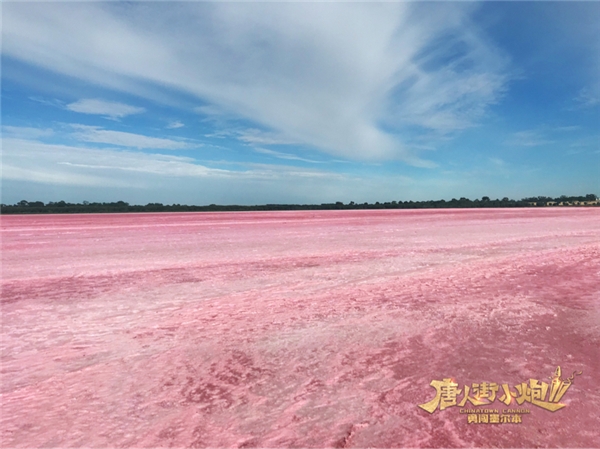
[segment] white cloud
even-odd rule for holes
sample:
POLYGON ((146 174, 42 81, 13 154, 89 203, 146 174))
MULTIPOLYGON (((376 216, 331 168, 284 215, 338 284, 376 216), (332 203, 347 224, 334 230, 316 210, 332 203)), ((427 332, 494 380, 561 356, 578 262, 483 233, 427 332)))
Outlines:
POLYGON ((246 164, 241 171, 207 167, 188 157, 160 154, 149 154, 135 151, 91 148, 81 145, 57 145, 28 140, 10 138, 4 141, 2 174, 3 186, 3 203, 12 204, 22 199, 48 201, 114 201, 120 199, 133 203, 155 202, 189 204, 212 204, 316 203, 340 201, 366 202, 401 200, 424 200, 442 197, 451 189, 459 189, 459 196, 478 196, 483 188, 490 195, 503 196, 510 193, 498 187, 490 188, 490 182, 494 181, 500 171, 495 169, 479 177, 460 175, 443 177, 428 175, 425 179, 378 173, 355 175, 324 170, 300 168, 287 165, 257 164, 246 164))
POLYGON ((86 142, 102 143, 119 146, 130 147, 141 149, 162 149, 173 150, 189 148, 191 144, 175 140, 163 138, 150 137, 144 135, 111 130, 104 130, 99 127, 82 125, 70 125, 77 130, 72 135, 75 139, 86 142))
POLYGON ((586 136, 578 139, 571 143, 568 147, 575 148, 587 147, 596 148, 600 145, 600 135, 592 135, 590 136, 586 136))
POLYGON ((293 155, 272 150, 261 148, 253 148, 256 152, 269 155, 277 158, 289 160, 296 160, 304 162, 315 163, 322 163, 322 161, 317 161, 303 158, 293 155))
POLYGON ((178 121, 172 121, 174 122, 170 122, 166 127, 168 129, 176 129, 181 128, 185 126, 182 122, 178 121))
POLYGON ((256 164, 247 164, 245 170, 237 171, 208 167, 197 163, 193 158, 159 154, 148 154, 139 152, 89 148, 82 146, 57 145, 21 139, 6 139, 4 147, 2 172, 3 186, 9 194, 3 195, 3 201, 11 203, 22 199, 24 188, 28 193, 28 197, 46 201, 80 201, 94 197, 101 201, 114 200, 114 196, 135 203, 159 202, 189 204, 259 204, 285 202, 308 203, 318 201, 336 201, 350 194, 355 195, 355 199, 374 197, 381 182, 391 191, 405 182, 401 179, 378 180, 376 185, 366 186, 353 177, 333 172, 282 165, 256 164))
POLYGON ((48 99, 40 97, 30 96, 29 99, 38 103, 50 106, 58 107, 62 108, 64 107, 64 103, 59 100, 55 99, 48 99))
POLYGON ((298 142, 276 133, 272 133, 266 132, 256 129, 245 129, 236 133, 238 134, 237 139, 241 141, 249 144, 272 145, 282 145, 298 143, 298 142))
POLYGON ((412 164, 426 165, 401 137, 407 128, 415 127, 424 132, 448 133, 470 127, 483 117, 488 106, 498 101, 507 82, 506 61, 469 19, 474 5, 460 2, 427 4, 407 2, 377 3, 220 3, 198 2, 170 4, 154 3, 106 3, 68 4, 9 3, 4 5, 3 51, 12 57, 105 87, 147 96, 151 85, 157 93, 165 87, 187 93, 212 106, 199 107, 198 112, 212 114, 226 112, 254 122, 277 133, 281 138, 314 147, 335 155, 358 159, 400 158, 412 164))
POLYGON ((581 89, 578 95, 575 99, 579 106, 584 108, 588 108, 596 106, 600 103, 600 82, 598 85, 591 87, 586 87, 581 89))
POLYGON ((122 179, 110 179, 85 173, 73 173, 66 170, 61 170, 58 166, 52 167, 43 167, 30 165, 26 167, 13 165, 10 163, 4 163, 2 169, 2 175, 4 182, 9 181, 24 181, 44 184, 70 186, 80 186, 105 187, 107 186, 124 188, 129 187, 136 187, 122 179))
POLYGON ((129 115, 143 113, 146 109, 117 102, 111 102, 98 99, 82 99, 66 105, 66 109, 79 113, 100 115, 115 119, 121 118, 129 115))
POLYGON ((54 133, 53 129, 47 128, 43 129, 39 128, 29 127, 24 127, 4 125, 2 127, 3 135, 3 139, 7 137, 17 138, 34 139, 39 139, 39 138, 52 136, 54 133))
POLYGON ((554 128, 554 131, 564 132, 568 132, 577 131, 581 129, 581 126, 575 125, 571 125, 573 126, 562 126, 554 128))
POLYGON ((307 169, 290 166, 249 163, 245 164, 246 170, 236 171, 207 167, 197 163, 193 158, 188 157, 160 154, 151 154, 127 150, 103 149, 56 144, 49 144, 33 140, 11 138, 3 139, 4 148, 3 155, 4 168, 1 176, 6 179, 71 184, 79 182, 83 185, 95 185, 103 174, 112 174, 123 180, 122 171, 151 174, 161 178, 170 177, 191 177, 267 179, 278 179, 286 182, 291 177, 347 178, 345 175, 323 170, 307 169), (84 182, 83 173, 92 173, 92 184, 84 182), (65 182, 60 181, 61 175, 65 175, 65 182))
POLYGON ((195 107, 194 110, 196 113, 211 117, 220 117, 228 115, 227 112, 220 108, 214 105, 205 105, 203 106, 195 107))
POLYGON ((123 179, 122 171, 150 174, 162 177, 177 176, 181 177, 208 176, 216 177, 230 175, 230 171, 210 168, 194 163, 193 159, 185 157, 157 154, 148 154, 138 152, 88 148, 79 146, 74 146, 50 144, 29 140, 8 138, 4 140, 2 178, 6 179, 49 183, 53 184, 109 186, 114 182, 124 186, 135 187, 132 183, 123 179))
POLYGON ((505 142, 510 145, 519 146, 532 147, 545 145, 554 143, 555 141, 549 140, 545 137, 541 131, 537 130, 527 130, 514 133, 511 138, 505 142))

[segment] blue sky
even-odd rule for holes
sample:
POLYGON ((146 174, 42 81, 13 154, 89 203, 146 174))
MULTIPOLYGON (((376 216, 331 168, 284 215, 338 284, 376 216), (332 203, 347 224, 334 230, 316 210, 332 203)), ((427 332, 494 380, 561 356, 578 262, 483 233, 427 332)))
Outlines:
POLYGON ((390 2, 384 3, 320 2, 180 2, 2 2, 2 202, 33 201, 126 201, 131 203, 230 204, 357 202, 468 198, 600 194, 600 26, 600 2, 390 2))

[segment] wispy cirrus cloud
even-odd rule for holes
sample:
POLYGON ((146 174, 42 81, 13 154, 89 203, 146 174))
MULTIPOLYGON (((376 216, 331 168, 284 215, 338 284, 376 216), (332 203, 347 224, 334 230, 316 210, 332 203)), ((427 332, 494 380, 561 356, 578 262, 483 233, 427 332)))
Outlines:
MULTIPOLYGON (((108 185, 113 176, 124 171, 157 175, 161 177, 179 176, 184 177, 211 176, 226 176, 232 172, 226 170, 209 168, 196 163, 192 158, 159 154, 151 154, 135 151, 91 148, 79 145, 49 144, 33 140, 10 138, 5 140, 4 163, 2 174, 3 179, 21 180, 54 184, 99 186, 108 185), (87 178, 86 173, 92 176, 87 178)), ((124 181, 127 185, 131 186, 129 182, 124 181)))
POLYGON ((206 137, 223 139, 224 138, 231 138, 250 146, 263 145, 289 145, 298 144, 298 142, 277 132, 271 132, 253 128, 238 127, 230 125, 223 129, 219 129, 211 133, 203 135, 206 137))
POLYGON ((76 131, 70 135, 80 141, 106 144, 125 147, 130 147, 140 149, 157 149, 174 150, 190 148, 190 144, 186 142, 171 139, 154 137, 138 134, 112 130, 108 130, 95 126, 72 124, 71 127, 76 131))
POLYGON ((554 127, 554 131, 563 132, 570 132, 577 131, 581 129, 581 126, 577 125, 570 125, 568 126, 559 126, 555 128, 554 127))
POLYGON ((26 127, 3 125, 2 128, 3 139, 8 138, 6 137, 14 138, 37 139, 54 135, 54 130, 50 128, 44 128, 26 127))
POLYGON ((580 90, 577 96, 574 100, 579 107, 584 108, 589 108, 594 107, 600 104, 600 82, 598 85, 590 87, 585 87, 580 90))
POLYGON ((303 162, 314 163, 324 163, 321 161, 311 160, 294 155, 277 151, 260 148, 253 148, 258 153, 265 154, 276 158, 290 160, 295 160, 303 162))
POLYGON ((204 106, 199 106, 192 109, 197 113, 212 118, 219 117, 219 118, 227 115, 227 112, 220 108, 214 105, 202 105, 204 106))
POLYGON ((269 145, 287 145, 297 143, 299 143, 278 133, 266 132, 256 129, 245 129, 237 132, 237 139, 248 144, 269 145))
POLYGON ((248 163, 243 170, 231 170, 206 166, 189 157, 160 154, 152 154, 129 150, 101 149, 77 145, 50 144, 34 140, 8 138, 4 140, 5 148, 3 156, 2 178, 6 180, 24 181, 56 185, 75 186, 106 186, 139 187, 150 188, 158 179, 162 182, 173 178, 224 179, 234 183, 261 181, 285 182, 291 178, 302 179, 312 178, 327 179, 348 179, 345 175, 322 170, 308 169, 284 165, 248 163), (123 178, 123 172, 128 173, 135 178, 123 178))
POLYGON ((168 129, 176 129, 180 128, 185 127, 185 126, 182 122, 178 121, 172 121, 165 127, 168 129))
POLYGON ((533 147, 545 145, 554 143, 554 141, 547 138, 542 131, 538 130, 525 130, 518 132, 514 133, 505 143, 515 146, 533 147))
POLYGON ((58 107, 63 108, 65 103, 57 99, 49 99, 41 97, 34 96, 30 96, 28 100, 34 101, 37 103, 43 104, 49 106, 58 107))
POLYGON ((129 115, 138 114, 145 112, 145 108, 128 105, 123 103, 106 101, 99 99, 82 99, 66 105, 66 109, 76 112, 86 114, 101 115, 113 119, 117 119, 125 117, 129 115))
MULTIPOLYGON (((249 120, 287 139, 345 158, 362 159, 399 158, 416 165, 427 165, 404 140, 405 133, 453 133, 472 126, 483 118, 489 106, 499 101, 510 77, 505 56, 484 37, 471 16, 477 5, 462 3, 425 4, 406 2, 373 4, 353 3, 234 3, 186 2, 175 5, 156 3, 104 3, 39 4, 11 3, 4 5, 3 50, 10 57, 109 88, 147 96, 150 90, 161 91, 166 87, 188 94, 207 104, 199 113, 224 111, 232 116, 249 120)), ((74 110, 117 118, 136 112, 131 109, 86 102, 68 105, 74 110)))

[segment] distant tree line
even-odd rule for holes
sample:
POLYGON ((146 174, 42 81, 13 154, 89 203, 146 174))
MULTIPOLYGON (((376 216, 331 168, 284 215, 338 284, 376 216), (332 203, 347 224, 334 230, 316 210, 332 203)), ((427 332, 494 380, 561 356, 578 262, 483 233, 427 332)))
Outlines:
POLYGON ((64 201, 44 203, 40 201, 31 202, 23 200, 13 205, 0 204, 0 214, 28 214, 87 213, 161 212, 267 211, 286 210, 332 210, 355 209, 421 209, 444 208, 486 208, 519 207, 578 206, 599 206, 598 197, 594 194, 588 194, 584 196, 567 196, 563 195, 557 198, 543 196, 524 198, 520 200, 515 200, 505 197, 501 199, 491 199, 485 196, 480 199, 471 200, 464 197, 447 201, 443 200, 415 201, 399 201, 368 203, 356 203, 352 201, 346 204, 342 202, 315 204, 272 204, 247 206, 237 205, 220 205, 212 204, 205 206, 183 205, 179 204, 165 205, 161 203, 149 203, 145 205, 132 205, 123 201, 98 203, 98 202, 68 203, 64 201))

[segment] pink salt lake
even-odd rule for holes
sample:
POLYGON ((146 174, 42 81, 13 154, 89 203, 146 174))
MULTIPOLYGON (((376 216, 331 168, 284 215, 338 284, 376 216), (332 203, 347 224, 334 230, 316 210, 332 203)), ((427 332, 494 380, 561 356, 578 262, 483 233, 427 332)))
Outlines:
MULTIPOLYGON (((6 447, 574 447, 600 447, 600 208, 536 208, 528 209, 267 212, 253 213, 119 214, 2 216, 2 323, 1 446, 6 447), (526 402, 521 424, 469 424, 457 405, 430 414, 418 407, 436 395, 429 382, 453 377, 460 387, 482 382, 515 385, 534 379, 546 382, 560 364, 564 377, 581 371, 561 401, 568 406, 553 413, 526 402)), ((491 408, 517 408, 516 403, 508 407, 496 400, 491 408)))

